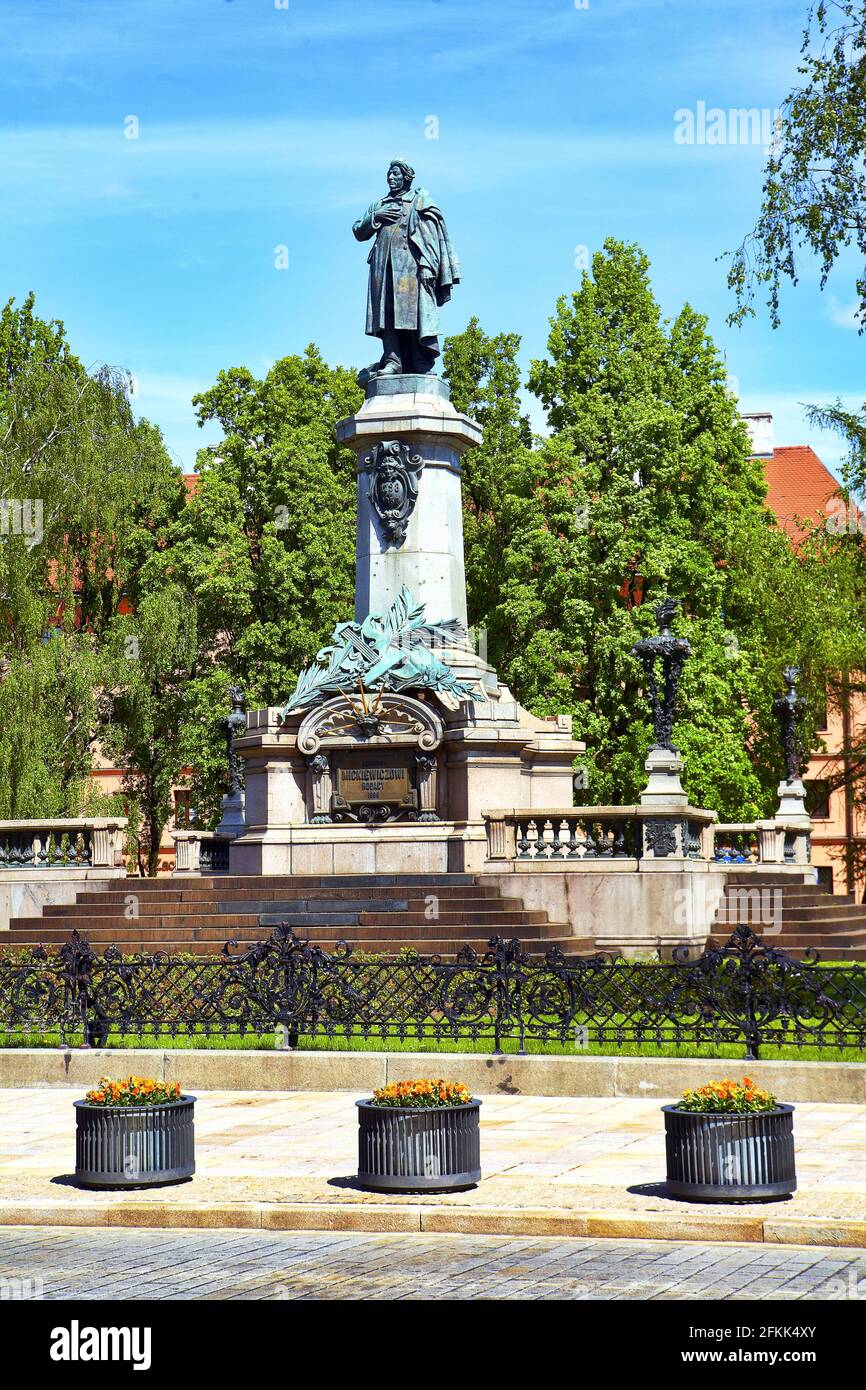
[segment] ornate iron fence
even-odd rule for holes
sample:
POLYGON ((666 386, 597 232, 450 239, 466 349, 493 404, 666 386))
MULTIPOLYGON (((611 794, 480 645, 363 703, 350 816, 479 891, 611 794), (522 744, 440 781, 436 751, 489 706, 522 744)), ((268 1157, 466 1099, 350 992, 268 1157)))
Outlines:
POLYGON ((567 958, 556 948, 540 959, 527 956, 518 941, 493 937, 482 955, 465 946, 452 960, 404 954, 396 958, 362 956, 341 944, 332 954, 297 938, 287 925, 245 951, 229 941, 218 958, 194 958, 155 954, 123 956, 112 946, 102 955, 93 952, 84 936, 74 933, 59 951, 36 950, 0 955, 0 1032, 6 1042, 37 1038, 62 1045, 97 1046, 155 1038, 239 1038, 280 1033, 289 1047, 308 1039, 394 1041, 502 1048, 515 1043, 519 1050, 626 1048, 744 1045, 748 1060, 768 1046, 866 1049, 866 966, 822 966, 814 953, 801 962, 768 945, 741 924, 724 946, 711 945, 700 959, 646 963, 607 957, 567 958))

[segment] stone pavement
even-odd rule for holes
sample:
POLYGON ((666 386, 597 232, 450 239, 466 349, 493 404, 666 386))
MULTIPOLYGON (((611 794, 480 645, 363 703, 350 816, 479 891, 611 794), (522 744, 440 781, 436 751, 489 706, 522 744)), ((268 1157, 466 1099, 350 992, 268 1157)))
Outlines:
POLYGON ((82 1230, 15 1226, 0 1230, 0 1291, 48 1300, 164 1300, 427 1299, 692 1300, 844 1300, 866 1298, 866 1254, 854 1251, 758 1245, 734 1245, 488 1236, 198 1231, 82 1230))
POLYGON ((354 1184, 357 1121, 353 1094, 342 1092, 201 1092, 196 1107, 197 1173, 192 1182, 131 1192, 89 1192, 74 1186, 74 1100, 80 1090, 13 1089, 0 1092, 0 1224, 209 1227, 553 1235, 736 1241, 866 1247, 866 1106, 798 1104, 794 1121, 800 1190, 787 1202, 708 1205, 687 1203, 665 1196, 664 1127, 657 1100, 487 1096, 482 1107, 482 1183, 471 1192, 404 1196, 362 1193, 354 1184))

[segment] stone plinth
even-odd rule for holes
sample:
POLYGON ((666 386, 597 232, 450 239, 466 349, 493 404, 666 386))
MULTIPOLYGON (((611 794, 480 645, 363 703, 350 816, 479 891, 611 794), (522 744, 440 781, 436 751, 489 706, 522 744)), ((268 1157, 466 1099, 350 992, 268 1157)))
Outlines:
MULTIPOLYGON (((365 402, 358 414, 337 423, 337 441, 355 449, 358 462, 358 508, 356 554, 356 621, 362 622, 370 612, 385 612, 405 585, 426 608, 429 621, 456 619, 466 626, 467 617, 463 540, 460 459, 465 451, 481 442, 482 428, 451 405, 448 385, 436 376, 401 375, 370 381, 365 402), (376 446, 406 445, 405 454, 392 453, 400 468, 407 460, 408 488, 417 487, 417 494, 406 516, 404 538, 396 534, 376 509, 375 474, 381 458, 376 446)), ((385 490, 389 501, 399 503, 400 481, 392 481, 385 490)))
POLYGON ((780 782, 778 786, 779 804, 776 815, 776 820, 801 825, 805 828, 811 827, 811 819, 805 807, 806 787, 800 778, 780 782))
POLYGON ((243 790, 239 790, 223 797, 221 803, 221 820, 217 828, 217 835, 234 837, 242 833, 245 827, 245 794, 243 790))
POLYGON ((414 733, 401 732, 395 720, 369 737, 351 726, 344 697, 338 697, 304 716, 299 713, 285 718, 274 708, 249 711, 247 733, 234 744, 245 765, 246 829, 231 845, 230 865, 232 873, 368 873, 469 871, 482 868, 487 855, 483 808, 495 802, 524 807, 570 798, 573 760, 585 745, 572 739, 569 718, 537 719, 521 708, 501 685, 501 699, 482 703, 461 702, 456 709, 432 691, 424 692, 424 700, 386 696, 381 710, 393 704, 409 713, 419 706, 414 733), (414 806, 384 823, 361 823, 357 806, 351 819, 336 792, 339 768, 353 761, 406 765, 417 795, 414 806))
POLYGON ((648 784, 640 796, 641 805, 650 807, 679 805, 683 807, 687 806, 687 797, 681 784, 680 777, 684 764, 680 754, 672 749, 658 748, 651 748, 645 763, 645 769, 648 774, 648 784))

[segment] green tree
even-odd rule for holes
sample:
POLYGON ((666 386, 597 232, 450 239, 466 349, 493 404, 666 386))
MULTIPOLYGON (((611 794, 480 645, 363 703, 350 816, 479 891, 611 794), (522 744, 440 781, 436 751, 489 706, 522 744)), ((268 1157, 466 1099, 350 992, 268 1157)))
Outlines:
POLYGON ((336 622, 354 615, 355 457, 335 443, 335 423, 358 409, 364 398, 351 370, 329 367, 313 345, 301 356, 285 357, 260 380, 243 367, 221 372, 216 385, 195 399, 200 422, 217 420, 224 434, 218 445, 199 452, 199 484, 172 531, 170 548, 151 563, 182 585, 196 605, 201 659, 191 684, 187 753, 196 770, 193 794, 202 823, 214 823, 227 772, 219 718, 227 712, 229 684, 238 683, 245 689, 249 706, 282 704, 293 688, 302 667, 330 635, 336 622))
POLYGON ((108 678, 102 697, 105 747, 123 774, 122 794, 134 811, 131 819, 132 845, 141 875, 153 876, 157 870, 161 838, 173 812, 173 790, 183 780, 191 686, 197 671, 198 651, 195 608, 179 585, 166 585, 142 596, 134 613, 115 618, 106 651, 108 678))
POLYGON ((87 782, 99 725, 96 694, 104 669, 89 636, 57 632, 4 659, 0 667, 0 819, 77 816, 87 807, 95 813, 107 809, 87 782))
MULTIPOLYGON (((842 255, 849 247, 866 256, 866 0, 822 0, 809 6, 798 71, 799 80, 781 106, 778 133, 767 159, 760 212, 755 226, 732 255, 727 279, 737 301, 728 321, 738 324, 754 312, 754 298, 763 289, 768 289, 767 303, 774 328, 780 323, 780 295, 783 281, 798 284, 800 252, 819 260, 821 289, 842 255)), ((812 421, 837 430, 848 442, 850 451, 845 484, 856 492, 866 489, 866 405, 860 413, 847 411, 840 402, 812 408, 812 421)), ((866 271, 860 270, 853 287, 859 303, 859 331, 866 329, 866 271)))
MULTIPOLYGON (((733 254, 727 280, 738 301, 731 321, 740 322, 753 311, 753 300, 760 286, 769 286, 768 304, 774 326, 778 326, 780 289, 784 279, 798 283, 797 253, 802 248, 820 260, 822 289, 842 252, 852 245, 866 258, 866 3, 862 0, 819 0, 809 6, 798 71, 802 81, 791 90, 781 108, 777 132, 766 165, 761 209, 756 225, 733 254)), ((859 274, 854 285, 860 302, 861 330, 866 324, 866 273, 859 274)))
POLYGON ((531 444, 531 429, 520 403, 520 373, 516 358, 521 342, 517 334, 486 335, 474 316, 464 332, 445 341, 443 356, 443 373, 449 381, 454 408, 469 414, 483 427, 482 445, 467 452, 462 462, 462 484, 465 558, 469 625, 487 632, 491 660, 501 647, 500 634, 493 629, 502 579, 501 560, 506 539, 502 499, 509 492, 511 471, 531 444))
POLYGON ((11 300, 0 313, 0 627, 3 657, 0 684, 0 766, 6 773, 7 815, 77 814, 85 803, 96 804, 86 778, 100 730, 95 692, 102 683, 105 637, 146 556, 164 542, 166 525, 182 504, 183 484, 165 452, 158 430, 132 417, 127 374, 105 367, 89 372, 70 349, 62 323, 39 318, 32 293, 17 308, 11 300))
POLYGON ((824 625, 845 619, 822 585, 811 554, 795 555, 767 512, 762 465, 750 457, 749 440, 703 317, 686 305, 673 322, 664 321, 650 289, 647 259, 638 249, 610 240, 596 257, 578 292, 560 300, 551 322, 547 359, 533 363, 529 385, 545 405, 552 435, 537 448, 520 453, 502 506, 505 547, 495 626, 505 637, 500 669, 519 698, 537 713, 572 711, 576 735, 587 740, 591 799, 629 802, 645 782, 642 763, 652 737, 639 667, 629 653, 634 641, 654 629, 653 608, 667 594, 684 604, 679 630, 692 641, 694 655, 685 668, 677 736, 687 760, 687 787, 693 799, 733 818, 769 811, 781 768, 769 707, 786 660, 799 659, 818 689, 827 660, 811 630, 802 626, 805 585, 824 625), (790 606, 783 621, 778 610, 779 594, 790 606))

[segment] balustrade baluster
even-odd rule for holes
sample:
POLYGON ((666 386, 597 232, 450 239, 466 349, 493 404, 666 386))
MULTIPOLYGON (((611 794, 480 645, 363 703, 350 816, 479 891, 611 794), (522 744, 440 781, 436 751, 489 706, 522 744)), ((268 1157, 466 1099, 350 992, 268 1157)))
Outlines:
POLYGON ((517 829, 519 837, 517 841, 517 857, 522 858, 526 858, 530 857, 530 841, 528 837, 529 820, 522 817, 517 817, 517 829))
POLYGON ((562 822, 558 816, 554 816, 551 821, 552 831, 552 839, 550 849, 550 858, 563 858, 562 849, 562 843, 560 837, 560 833, 562 822))
POLYGON ((546 852, 545 831, 549 821, 545 818, 538 816, 534 818, 536 828, 535 858, 546 858, 546 852))

